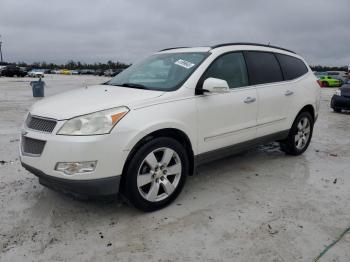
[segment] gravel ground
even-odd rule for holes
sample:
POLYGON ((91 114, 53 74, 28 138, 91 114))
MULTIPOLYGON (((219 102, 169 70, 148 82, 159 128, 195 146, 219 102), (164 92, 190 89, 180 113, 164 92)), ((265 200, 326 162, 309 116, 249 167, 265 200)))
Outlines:
MULTIPOLYGON (((350 181, 349 177, 350 145, 350 113, 334 114, 328 105, 334 89, 322 89, 321 113, 315 127, 313 141, 303 156, 293 157, 284 155, 274 143, 244 153, 202 166, 198 175, 189 178, 183 192, 173 204, 162 210, 152 213, 142 213, 116 199, 82 201, 47 189, 38 184, 37 179, 22 168, 18 156, 18 139, 22 122, 28 109, 36 100, 30 96, 29 78, 0 78, 0 261, 193 261, 267 261, 271 262, 290 261, 310 261, 335 239, 350 225, 350 181)), ((73 88, 103 82, 107 78, 91 76, 57 76, 49 75, 43 80, 47 83, 46 92, 47 96, 73 88)), ((350 261, 350 234, 348 234, 323 257, 320 261, 350 261)))

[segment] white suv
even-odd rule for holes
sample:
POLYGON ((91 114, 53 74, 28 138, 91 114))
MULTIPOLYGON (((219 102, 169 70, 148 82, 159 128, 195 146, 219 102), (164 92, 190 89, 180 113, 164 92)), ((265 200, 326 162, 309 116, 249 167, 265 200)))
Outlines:
POLYGON ((201 163, 229 155, 256 145, 272 141, 279 141, 284 152, 297 156, 306 150, 311 140, 314 123, 318 116, 320 89, 315 76, 302 58, 291 51, 277 47, 247 43, 231 43, 209 47, 187 48, 175 48, 163 50, 130 67, 106 83, 99 85, 75 90, 41 100, 32 107, 23 127, 20 152, 22 165, 38 177, 40 183, 51 188, 82 195, 94 196, 121 193, 137 208, 148 211, 159 209, 175 199, 185 184, 186 176, 193 174, 196 167, 201 163))

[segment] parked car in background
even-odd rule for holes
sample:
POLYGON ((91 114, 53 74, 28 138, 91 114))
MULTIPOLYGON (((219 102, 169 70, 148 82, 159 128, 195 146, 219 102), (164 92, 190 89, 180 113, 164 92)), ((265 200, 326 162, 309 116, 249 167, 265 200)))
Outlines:
POLYGON ((104 76, 111 77, 113 73, 113 70, 112 69, 108 69, 104 71, 104 76))
POLYGON ((51 69, 42 69, 42 70, 44 73, 45 74, 51 74, 51 69))
POLYGON ((60 74, 60 69, 55 69, 51 70, 51 73, 54 74, 60 74))
POLYGON ((71 71, 67 69, 61 69, 60 72, 60 74, 65 75, 71 75, 71 71))
POLYGON ((315 72, 313 72, 316 77, 319 78, 323 76, 326 76, 327 74, 327 72, 313 71, 315 72))
POLYGON ((45 78, 44 77, 44 70, 40 69, 32 69, 32 70, 28 72, 28 76, 31 77, 45 78))
POLYGON ((105 76, 109 77, 113 77, 117 75, 123 71, 123 69, 109 69, 105 71, 104 74, 105 76))
POLYGON ((80 70, 80 73, 83 75, 93 75, 95 72, 95 70, 91 69, 84 69, 80 70))
POLYGON ((342 85, 342 81, 338 79, 336 79, 330 76, 321 76, 320 78, 319 76, 319 81, 323 87, 340 87, 342 85))
POLYGON ((28 69, 27 67, 19 67, 21 71, 22 70, 25 74, 26 75, 27 75, 29 70, 28 69))
POLYGON ((331 108, 336 112, 340 112, 343 110, 350 110, 350 80, 346 80, 348 81, 344 83, 342 87, 337 90, 336 91, 331 100, 331 108))
POLYGON ((71 70, 71 74, 74 75, 79 75, 80 73, 80 71, 78 70, 71 70))
POLYGON ((97 69, 96 71, 95 69, 94 75, 101 76, 105 75, 104 74, 104 70, 102 69, 97 69))
POLYGON ((348 82, 346 81, 350 78, 348 78, 348 73, 344 71, 327 71, 327 75, 332 77, 341 81, 341 85, 346 82, 348 82))
POLYGON ((302 57, 291 51, 282 48, 259 44, 232 43, 208 47, 165 49, 135 64, 102 85, 77 89, 41 100, 30 109, 22 129, 20 156, 21 163, 28 171, 39 177, 39 183, 57 190, 92 196, 116 194, 120 192, 136 207, 145 211, 157 210, 169 204, 178 196, 185 184, 186 177, 194 173, 196 166, 267 142, 278 141, 283 151, 291 155, 300 155, 307 149, 312 137, 314 124, 318 116, 320 101, 320 89, 316 78, 302 57))
POLYGON ((3 76, 12 77, 16 76, 19 77, 23 77, 27 75, 27 72, 24 71, 19 67, 15 65, 6 65, 1 71, 1 75, 3 76))
POLYGON ((120 68, 119 69, 115 69, 113 74, 112 75, 113 77, 117 75, 123 71, 125 69, 120 68))

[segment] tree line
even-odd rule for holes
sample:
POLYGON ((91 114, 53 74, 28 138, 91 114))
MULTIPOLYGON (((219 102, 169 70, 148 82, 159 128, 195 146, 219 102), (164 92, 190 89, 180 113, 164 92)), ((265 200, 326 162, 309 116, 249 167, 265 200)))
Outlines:
POLYGON ((331 71, 347 71, 348 69, 348 67, 346 66, 337 67, 335 66, 327 66, 315 65, 311 65, 310 68, 314 71, 322 72, 331 71))
POLYGON ((79 61, 77 61, 69 60, 68 62, 64 64, 60 64, 43 62, 25 63, 26 62, 7 63, 5 62, 1 64, 6 65, 16 65, 20 67, 23 67, 39 69, 51 69, 49 70, 58 69, 67 69, 71 70, 88 69, 92 69, 96 70, 99 69, 103 70, 112 69, 122 69, 126 68, 130 66, 130 64, 128 64, 120 62, 115 62, 110 60, 105 63, 83 63, 79 61))
MULTIPOLYGON (((105 63, 82 63, 79 61, 69 60, 67 63, 63 64, 50 63, 42 62, 35 62, 31 64, 25 63, 26 62, 8 63, 4 62, 3 65, 13 64, 22 67, 34 68, 39 69, 67 69, 71 70, 88 69, 92 69, 96 70, 99 69, 103 70, 112 69, 123 69, 128 67, 131 65, 126 63, 118 62, 114 62, 110 60, 105 63)), ((347 71, 347 66, 331 66, 311 65, 310 68, 314 71, 324 72, 327 71, 347 71)))

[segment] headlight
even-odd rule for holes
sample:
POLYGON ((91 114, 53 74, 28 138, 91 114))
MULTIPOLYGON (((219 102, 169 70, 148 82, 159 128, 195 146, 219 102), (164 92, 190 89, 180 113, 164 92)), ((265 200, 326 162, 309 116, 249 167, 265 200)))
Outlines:
POLYGON ((71 119, 66 122, 57 133, 59 135, 77 135, 75 136, 84 135, 95 135, 106 134, 110 132, 113 128, 130 110, 126 107, 122 106, 89 114, 77 117, 71 119))
POLYGON ((335 95, 341 96, 341 91, 342 90, 338 89, 335 91, 335 95))

